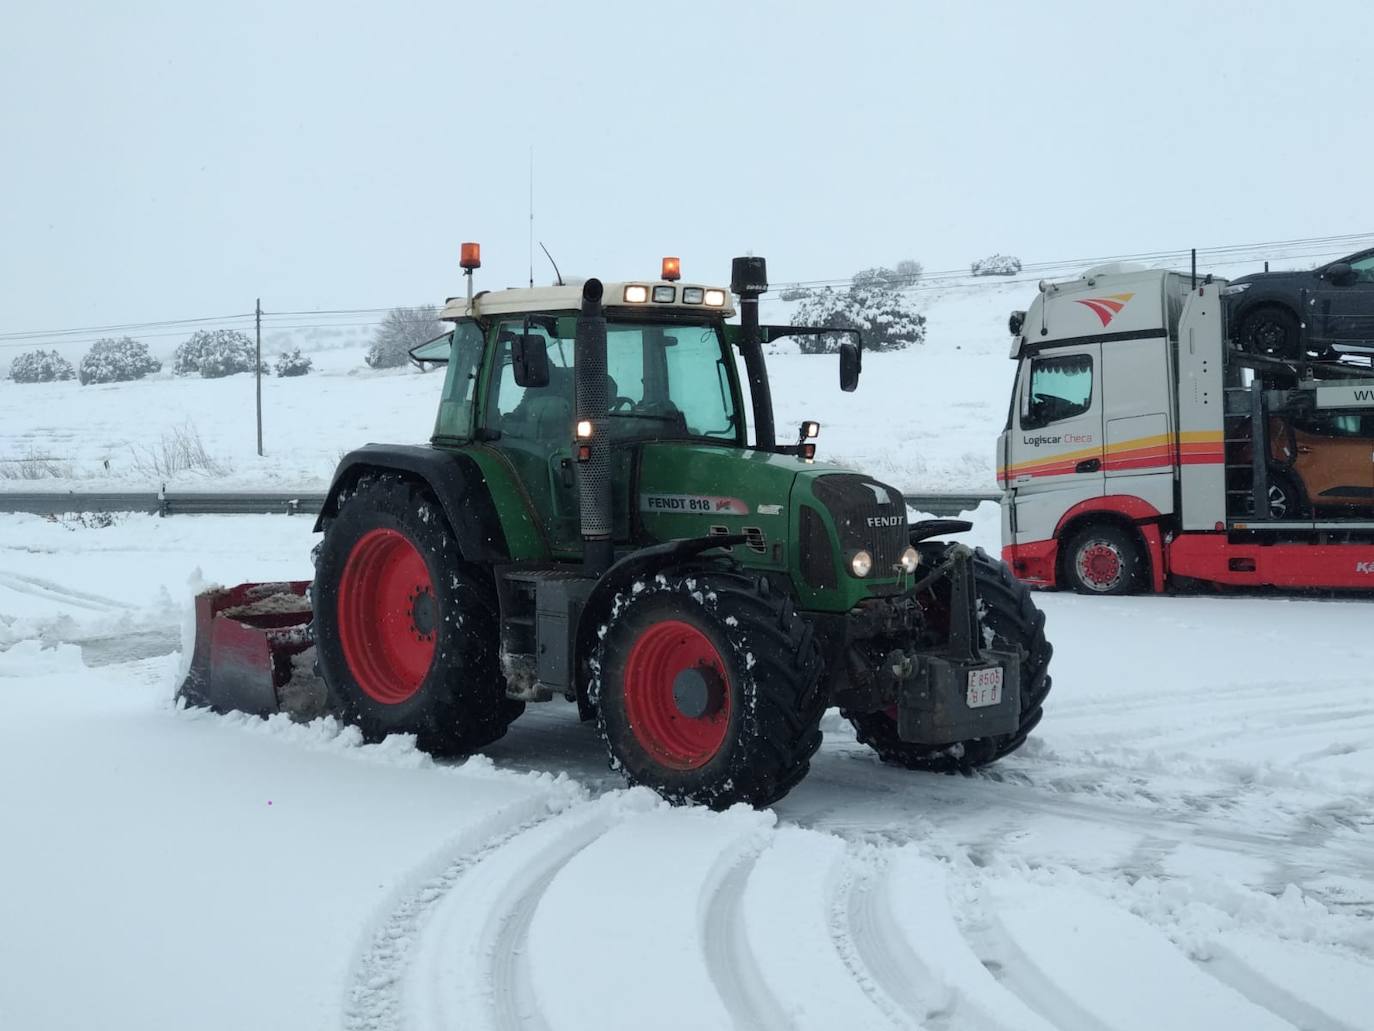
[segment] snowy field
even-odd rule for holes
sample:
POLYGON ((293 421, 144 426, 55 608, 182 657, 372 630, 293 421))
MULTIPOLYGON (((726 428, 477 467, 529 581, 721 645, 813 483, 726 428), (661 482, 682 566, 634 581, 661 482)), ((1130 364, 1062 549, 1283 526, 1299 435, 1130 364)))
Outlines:
MULTIPOLYGON (((264 458, 256 455, 253 376, 244 374, 217 380, 172 376, 168 370, 133 383, 80 386, 75 381, 23 385, 0 379, 0 490, 156 490, 162 483, 179 490, 245 489, 323 490, 341 454, 365 442, 422 442, 432 431, 443 374, 405 369, 373 371, 363 364, 367 338, 317 336, 276 339, 263 347, 268 360, 290 343, 314 357, 315 371, 303 378, 263 378, 264 458), (205 459, 189 469, 175 467, 187 441, 201 445, 205 459)), ((901 488, 920 491, 996 491, 992 450, 1005 417, 1014 364, 1007 358, 1006 320, 1011 309, 1028 307, 1035 284, 981 280, 959 281, 914 294, 928 321, 926 344, 904 352, 866 354, 861 388, 851 395, 838 391, 838 357, 781 351, 769 359, 780 438, 807 417, 822 420, 821 454, 826 459, 856 466, 901 488)), ((177 341, 150 340, 154 353, 170 370, 170 354, 177 341)), ((763 319, 786 322, 788 305, 764 304, 763 319)), ((64 355, 75 363, 85 348, 71 345, 64 355)))
MULTIPOLYGON (((561 703, 532 707, 484 757, 438 765, 399 738, 364 747, 348 729, 179 711, 172 706, 182 626, 196 583, 309 576, 310 522, 290 517, 126 517, 104 528, 11 515, 0 519, 0 878, 0 1028, 654 1028, 1207 1029, 1369 1029, 1374 1022, 1374 705, 1369 701, 1369 603, 1275 597, 1090 599, 1040 594, 1055 650, 1053 688, 1040 729, 1020 753, 969 778, 916 775, 879 765, 834 713, 809 777, 771 812, 674 810, 611 774, 594 731, 561 703)), ((338 377, 335 385, 365 395, 433 379, 338 377)), ((984 505, 971 539, 996 546, 996 509, 984 505)), ((327 378, 282 385, 312 391, 327 378)))

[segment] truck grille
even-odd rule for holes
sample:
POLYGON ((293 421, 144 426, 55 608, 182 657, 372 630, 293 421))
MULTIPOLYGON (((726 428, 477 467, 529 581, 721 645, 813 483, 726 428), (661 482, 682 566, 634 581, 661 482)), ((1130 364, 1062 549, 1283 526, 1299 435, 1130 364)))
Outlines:
POLYGON ((857 474, 828 474, 817 478, 812 487, 815 496, 829 511, 836 525, 844 558, 861 549, 868 550, 873 557, 875 577, 889 577, 908 543, 908 518, 903 497, 896 489, 857 474))

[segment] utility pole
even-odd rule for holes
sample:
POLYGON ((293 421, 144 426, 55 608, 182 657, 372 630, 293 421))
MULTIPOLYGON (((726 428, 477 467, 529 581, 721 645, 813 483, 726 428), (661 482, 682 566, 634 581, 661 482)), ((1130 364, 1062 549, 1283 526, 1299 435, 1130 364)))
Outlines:
POLYGON ((256 417, 257 439, 257 453, 258 457, 263 457, 262 400, 261 380, 262 374, 261 321, 262 316, 261 301, 258 297, 255 308, 256 346, 255 377, 256 381, 256 417))

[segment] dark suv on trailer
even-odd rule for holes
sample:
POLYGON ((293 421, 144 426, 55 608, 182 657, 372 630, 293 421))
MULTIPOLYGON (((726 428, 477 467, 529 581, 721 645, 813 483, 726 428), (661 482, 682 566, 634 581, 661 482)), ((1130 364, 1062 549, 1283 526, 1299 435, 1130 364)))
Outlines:
POLYGON ((1333 358, 1341 349, 1374 350, 1374 248, 1332 262, 1315 270, 1259 273, 1235 279, 1225 291, 1231 301, 1231 324, 1237 340, 1246 351, 1292 359, 1306 357, 1333 358))

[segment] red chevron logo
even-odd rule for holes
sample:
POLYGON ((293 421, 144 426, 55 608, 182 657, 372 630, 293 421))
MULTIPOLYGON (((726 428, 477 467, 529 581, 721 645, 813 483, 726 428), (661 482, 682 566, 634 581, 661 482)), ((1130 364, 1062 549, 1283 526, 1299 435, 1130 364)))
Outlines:
POLYGON ((1077 300, 1076 302, 1092 310, 1100 319, 1102 326, 1106 327, 1133 297, 1134 293, 1122 293, 1105 297, 1077 300))

